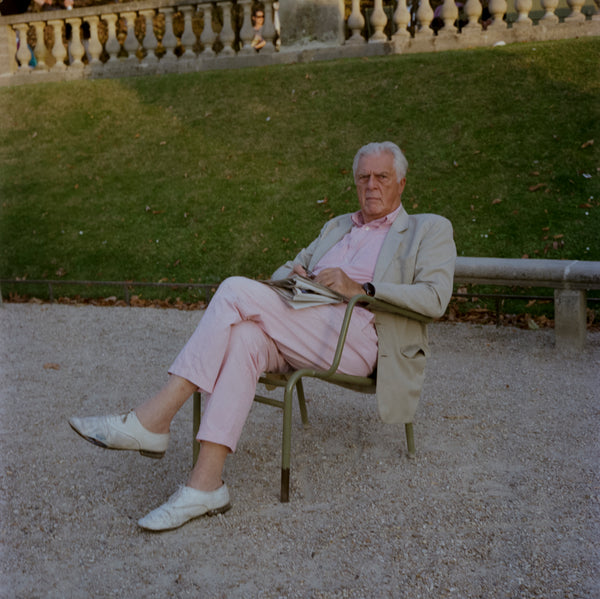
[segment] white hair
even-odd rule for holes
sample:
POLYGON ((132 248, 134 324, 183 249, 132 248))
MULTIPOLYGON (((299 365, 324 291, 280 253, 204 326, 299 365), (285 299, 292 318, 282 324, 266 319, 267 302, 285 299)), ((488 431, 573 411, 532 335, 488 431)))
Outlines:
POLYGON ((365 156, 387 152, 391 154, 393 158, 393 162, 397 177, 398 182, 405 177, 408 169, 408 163, 406 158, 398 146, 392 142, 387 141, 385 142, 375 142, 365 145, 359 149, 355 156, 353 163, 353 172, 355 180, 356 178, 356 172, 360 159, 365 156))

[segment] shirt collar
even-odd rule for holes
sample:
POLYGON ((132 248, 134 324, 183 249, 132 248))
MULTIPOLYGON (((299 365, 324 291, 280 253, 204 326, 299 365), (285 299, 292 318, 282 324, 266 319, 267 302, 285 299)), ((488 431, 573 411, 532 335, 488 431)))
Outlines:
MULTIPOLYGON (((368 223, 369 227, 378 228, 382 226, 390 226, 398 215, 403 205, 400 205, 397 209, 381 218, 373 220, 368 223)), ((364 219, 361 211, 359 210, 351 215, 352 223, 357 227, 361 227, 365 225, 364 219)))

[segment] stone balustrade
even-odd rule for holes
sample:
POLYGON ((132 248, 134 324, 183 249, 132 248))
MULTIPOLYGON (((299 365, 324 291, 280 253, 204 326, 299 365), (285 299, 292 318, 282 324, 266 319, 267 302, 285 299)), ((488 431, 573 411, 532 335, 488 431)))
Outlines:
MULTIPOLYGON (((424 52, 492 45, 520 41, 539 41, 600 34, 600 10, 588 0, 567 0, 568 14, 560 19, 557 13, 558 0, 539 0, 542 10, 532 14, 532 0, 514 0, 514 10, 507 19, 507 0, 488 0, 489 19, 482 20, 483 6, 480 0, 466 0, 460 11, 454 0, 444 0, 434 11, 429 0, 422 0, 412 14, 405 0, 374 0, 373 9, 362 9, 360 0, 353 0, 350 14, 346 19, 340 3, 332 4, 333 0, 296 0, 304 6, 314 3, 310 17, 316 21, 327 3, 327 29, 345 32, 342 36, 304 37, 292 34, 300 26, 293 22, 290 2, 279 10, 279 1, 265 0, 265 23, 261 33, 267 44, 258 52, 253 46, 252 0, 228 0, 206 1, 149 0, 136 2, 0 17, 0 85, 97 77, 112 77, 287 63, 355 56, 366 56, 410 52, 424 52), (292 41, 286 43, 286 31, 292 41)), ((306 26, 306 13, 297 17, 306 26)))

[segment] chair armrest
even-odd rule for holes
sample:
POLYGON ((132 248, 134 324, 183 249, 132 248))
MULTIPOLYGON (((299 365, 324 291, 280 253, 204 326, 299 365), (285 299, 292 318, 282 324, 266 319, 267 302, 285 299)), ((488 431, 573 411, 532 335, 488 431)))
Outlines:
POLYGON ((414 320, 425 323, 429 323, 433 321, 433 318, 411 310, 403 308, 377 298, 365 295, 356 296, 359 303, 364 303, 368 304, 367 308, 374 312, 386 312, 402 316, 414 320))
POLYGON ((296 371, 288 381, 288 385, 293 385, 301 376, 308 376, 326 379, 335 374, 339 366, 343 349, 347 335, 349 325, 353 310, 358 304, 367 304, 368 308, 374 311, 383 311, 388 312, 409 318, 425 323, 432 322, 432 318, 418 313, 369 296, 360 294, 350 298, 347 305, 339 335, 336 349, 332 363, 328 370, 324 371, 317 371, 313 369, 303 369, 296 371))

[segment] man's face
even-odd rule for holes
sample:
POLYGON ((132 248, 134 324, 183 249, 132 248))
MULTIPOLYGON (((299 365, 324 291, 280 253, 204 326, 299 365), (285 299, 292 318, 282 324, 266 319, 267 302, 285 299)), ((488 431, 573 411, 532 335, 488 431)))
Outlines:
POLYGON ((393 162, 393 155, 387 151, 381 153, 364 156, 359 160, 356 172, 356 185, 359 202, 364 221, 368 222, 382 217, 392 212, 400 206, 402 193, 406 182, 405 177, 398 181, 393 162))

